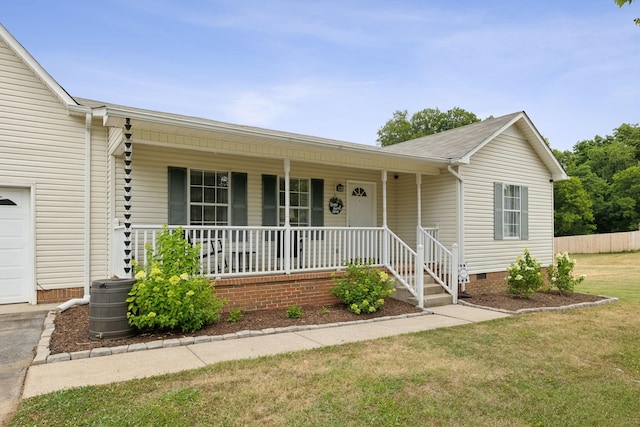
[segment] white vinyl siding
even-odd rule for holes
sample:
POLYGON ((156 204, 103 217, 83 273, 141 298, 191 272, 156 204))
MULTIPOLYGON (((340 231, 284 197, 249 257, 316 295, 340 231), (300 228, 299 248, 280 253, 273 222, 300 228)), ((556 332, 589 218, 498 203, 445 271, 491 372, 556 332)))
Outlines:
MULTIPOLYGON (((262 225, 262 174, 282 176, 284 172, 284 161, 252 157, 221 155, 213 153, 186 149, 172 149, 144 144, 136 134, 134 126, 133 131, 132 179, 131 202, 132 220, 134 224, 165 224, 168 220, 168 210, 167 167, 179 167, 206 170, 226 170, 247 173, 248 207, 248 225, 257 226, 262 225)), ((319 178, 324 180, 324 226, 329 227, 339 227, 346 226, 347 192, 336 192, 336 186, 340 183, 346 186, 347 180, 380 182, 381 176, 380 171, 372 171, 323 166, 307 163, 291 162, 291 176, 319 178), (340 214, 334 215, 328 211, 329 199, 335 195, 342 199, 345 206, 340 214)), ((119 156, 113 158, 116 174, 113 186, 115 190, 115 215, 122 223, 124 210, 123 204, 124 184, 123 159, 119 156)), ((382 213, 382 199, 381 184, 376 186, 378 204, 377 211, 378 225, 381 225, 382 213)))
POLYGON ((456 178, 447 172, 443 172, 443 174, 438 176, 422 176, 422 225, 426 227, 430 227, 438 225, 440 232, 440 240, 449 250, 454 243, 458 243, 457 228, 457 182, 456 178))
POLYGON ((36 280, 39 289, 51 289, 84 286, 84 156, 85 128, 84 117, 71 117, 61 102, 28 66, 24 64, 4 42, 0 41, 0 124, 2 137, 0 141, 0 182, 30 185, 35 184, 35 234, 36 280))
POLYGON ((472 156, 470 165, 461 166, 461 173, 465 180, 465 260, 469 266, 471 273, 502 271, 526 248, 544 265, 551 264, 553 256, 553 190, 550 173, 515 125, 510 130, 498 136, 472 156), (502 182, 526 187, 528 191, 528 240, 514 239, 494 240, 494 210, 493 202, 495 182, 502 182))

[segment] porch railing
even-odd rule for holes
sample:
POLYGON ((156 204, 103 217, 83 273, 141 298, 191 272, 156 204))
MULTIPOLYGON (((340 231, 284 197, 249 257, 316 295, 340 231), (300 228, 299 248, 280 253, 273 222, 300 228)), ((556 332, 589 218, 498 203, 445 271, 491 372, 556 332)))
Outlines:
MULTIPOLYGON (((453 277, 449 267, 454 264, 450 252, 437 244, 433 234, 426 231, 423 241, 429 244, 415 251, 386 227, 303 227, 215 226, 181 226, 186 238, 194 245, 199 244, 201 260, 201 274, 215 278, 250 276, 265 274, 284 274, 309 271, 336 270, 344 267, 346 262, 364 261, 380 267, 386 267, 418 300, 421 306, 423 301, 423 270, 432 275, 447 270, 449 278, 453 277), (442 268, 435 268, 437 262, 445 262, 442 268)), ((146 245, 155 246, 162 229, 161 225, 132 225, 131 245, 132 257, 142 264, 148 263, 146 245)), ((117 243, 125 237, 117 226, 114 233, 114 274, 124 278, 124 272, 119 268, 118 260, 122 258, 121 245, 117 243)), ((451 287, 446 280, 434 279, 449 291, 451 287)), ((179 226, 169 226, 172 231, 179 226)), ((454 274, 457 282, 457 269, 454 274)))
POLYGON ((453 244, 451 252, 438 240, 438 234, 433 229, 418 227, 418 245, 424 247, 424 270, 453 297, 453 302, 457 304, 458 292, 458 261, 459 257, 457 244, 453 244))

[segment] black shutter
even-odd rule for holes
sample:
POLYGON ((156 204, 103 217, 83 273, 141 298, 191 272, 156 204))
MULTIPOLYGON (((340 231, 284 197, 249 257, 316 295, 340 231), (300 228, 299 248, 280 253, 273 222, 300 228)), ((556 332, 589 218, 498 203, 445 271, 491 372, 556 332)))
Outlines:
POLYGON ((188 225, 187 192, 187 168, 168 167, 168 224, 173 225, 188 225))
POLYGON ((503 240, 503 183, 494 183, 494 240, 503 240))
POLYGON ((230 225, 244 226, 248 225, 247 192, 247 174, 245 173, 231 172, 231 218, 230 225))
MULTIPOLYGON (((324 181, 321 179, 311 179, 311 212, 310 225, 313 227, 324 227, 324 181)), ((323 232, 313 233, 312 235, 312 239, 323 239, 323 232)))
POLYGON ((277 176, 273 175, 262 175, 262 226, 278 226, 278 202, 277 204, 278 196, 277 176))
POLYGON ((528 187, 522 185, 521 190, 521 234, 520 238, 523 240, 529 240, 529 223, 528 219, 529 215, 528 206, 528 187))
MULTIPOLYGON (((278 180, 276 175, 262 175, 262 226, 278 226, 278 180)), ((274 238, 273 233, 266 233, 265 238, 267 240, 273 240, 274 238)))

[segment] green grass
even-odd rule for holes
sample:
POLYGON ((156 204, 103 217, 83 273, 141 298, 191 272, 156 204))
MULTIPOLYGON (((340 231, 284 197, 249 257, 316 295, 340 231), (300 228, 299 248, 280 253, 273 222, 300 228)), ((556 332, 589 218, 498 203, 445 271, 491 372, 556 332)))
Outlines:
POLYGON ((188 372, 104 386, 67 390, 24 400, 10 425, 89 425, 112 426, 207 425, 234 426, 257 425, 322 426, 413 426, 436 425, 469 426, 633 426, 640 425, 640 294, 640 253, 578 256, 577 272, 588 276, 576 291, 604 294, 621 298, 618 303, 563 312, 530 314, 488 322, 429 331, 385 339, 251 360, 223 363, 188 372))

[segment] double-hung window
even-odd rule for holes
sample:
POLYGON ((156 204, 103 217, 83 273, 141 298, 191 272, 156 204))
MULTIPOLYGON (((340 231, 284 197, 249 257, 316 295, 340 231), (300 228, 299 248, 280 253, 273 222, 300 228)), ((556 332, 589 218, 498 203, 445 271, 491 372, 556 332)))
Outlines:
POLYGON ((519 239, 525 240, 528 239, 528 189, 526 186, 503 183, 494 183, 494 237, 496 240, 519 239))
POLYGON ((190 225, 214 225, 225 226, 229 224, 228 213, 229 215, 229 173, 220 171, 209 171, 193 169, 190 172, 190 181, 189 185, 190 191, 190 216, 189 221, 190 225))
POLYGON ((206 226, 247 225, 247 201, 248 197, 247 186, 247 174, 242 172, 233 172, 183 168, 169 166, 168 171, 168 224, 177 225, 201 225, 206 226))
MULTIPOLYGON (((289 199, 289 205, 290 225, 295 226, 310 226, 310 180, 305 178, 290 178, 289 199)), ((285 187, 285 178, 279 177, 279 203, 278 207, 279 217, 279 224, 284 226, 285 218, 285 198, 286 194, 285 187)))

